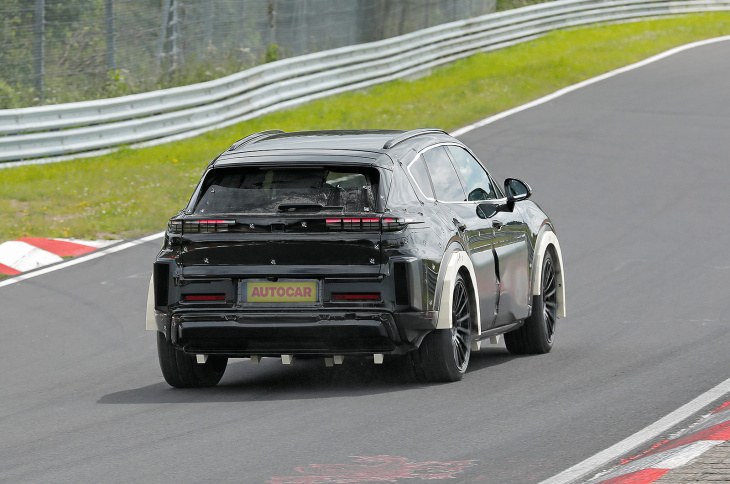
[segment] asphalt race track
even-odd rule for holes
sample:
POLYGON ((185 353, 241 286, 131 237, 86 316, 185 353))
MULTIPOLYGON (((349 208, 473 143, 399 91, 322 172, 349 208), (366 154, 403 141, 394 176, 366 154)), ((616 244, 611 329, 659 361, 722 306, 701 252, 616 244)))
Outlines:
POLYGON ((156 241, 0 288, 0 482, 153 482, 327 483, 347 474, 356 482, 373 482, 376 476, 421 483, 417 476, 455 476, 451 482, 530 483, 542 481, 647 426, 730 376, 730 259, 727 251, 730 166, 730 41, 690 50, 596 84, 463 135, 498 179, 515 176, 530 182, 536 199, 555 221, 565 257, 568 318, 561 321, 552 354, 513 358, 500 343, 473 354, 469 371, 462 383, 433 385, 411 384, 398 365, 347 360, 341 367, 325 368, 323 360, 297 361, 292 368, 269 358, 257 366, 246 360, 233 360, 218 388, 189 391, 168 388, 157 364, 154 335, 144 331, 144 313, 151 263, 160 243, 156 241))

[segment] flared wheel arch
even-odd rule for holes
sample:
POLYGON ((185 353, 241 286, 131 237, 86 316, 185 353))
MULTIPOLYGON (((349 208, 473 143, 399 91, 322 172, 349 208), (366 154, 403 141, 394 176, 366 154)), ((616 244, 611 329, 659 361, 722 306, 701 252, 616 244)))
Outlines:
POLYGON ((565 318, 567 313, 566 306, 564 273, 563 260, 560 245, 557 237, 552 230, 546 228, 539 234, 534 253, 535 255, 532 263, 533 271, 531 277, 532 296, 537 296, 541 295, 542 285, 542 269, 545 252, 550 251, 555 264, 557 283, 557 318, 565 318))
POLYGON ((452 315, 452 304, 454 285, 458 274, 461 274, 471 295, 470 300, 474 317, 474 323, 472 327, 472 332, 477 335, 481 333, 481 323, 480 319, 478 291, 475 272, 472 262, 465 251, 461 250, 456 250, 450 254, 446 267, 443 271, 443 277, 440 277, 441 283, 436 292, 437 295, 434 302, 434 308, 438 308, 438 315, 435 319, 435 329, 448 329, 453 326, 452 315))

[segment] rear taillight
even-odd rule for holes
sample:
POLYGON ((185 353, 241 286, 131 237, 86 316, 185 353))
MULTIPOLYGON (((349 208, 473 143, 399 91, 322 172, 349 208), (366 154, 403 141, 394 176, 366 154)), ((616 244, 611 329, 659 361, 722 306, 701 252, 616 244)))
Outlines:
POLYGON ((376 218, 365 218, 360 220, 361 228, 366 229, 372 229, 377 230, 380 226, 380 220, 376 218))
POLYGON ((365 294, 349 293, 344 294, 340 293, 341 294, 332 294, 332 301, 367 301, 380 300, 381 298, 380 293, 369 293, 365 294))
POLYGON ((182 232, 182 221, 180 220, 171 220, 168 222, 168 226, 167 228, 168 234, 175 235, 180 235, 182 232))
POLYGON ((396 231, 404 229, 408 224, 411 220, 410 219, 388 218, 382 218, 382 225, 383 231, 396 231))
POLYGON ((216 301, 223 302, 227 300, 225 294, 188 294, 183 296, 185 301, 188 302, 211 301, 216 301))
POLYGON ((183 229, 185 233, 211 233, 228 232, 229 228, 236 223, 234 220, 209 220, 185 220, 183 223, 183 229))
POLYGON ((348 218, 336 219, 326 219, 326 227, 331 230, 375 230, 392 231, 403 230, 408 224, 417 223, 413 219, 399 218, 348 218))
POLYGON ((326 227, 329 229, 338 230, 342 229, 342 219, 326 219, 326 227))

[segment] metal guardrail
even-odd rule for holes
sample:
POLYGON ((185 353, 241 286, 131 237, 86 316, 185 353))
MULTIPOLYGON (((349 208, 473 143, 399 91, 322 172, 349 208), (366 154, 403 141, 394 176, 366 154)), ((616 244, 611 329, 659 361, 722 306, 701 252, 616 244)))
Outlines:
POLYGON ((662 15, 730 9, 730 0, 647 1, 643 0, 559 0, 438 26, 377 42, 346 47, 287 59, 263 65, 217 80, 181 87, 109 99, 28 108, 0 110, 0 155, 1 167, 15 165, 12 161, 27 160, 22 163, 40 163, 105 153, 118 145, 148 146, 191 137, 207 131, 231 125, 270 112, 339 93, 363 88, 391 80, 418 75, 440 65, 468 56, 476 52, 492 50, 530 40, 556 29, 593 23, 611 22, 662 15))

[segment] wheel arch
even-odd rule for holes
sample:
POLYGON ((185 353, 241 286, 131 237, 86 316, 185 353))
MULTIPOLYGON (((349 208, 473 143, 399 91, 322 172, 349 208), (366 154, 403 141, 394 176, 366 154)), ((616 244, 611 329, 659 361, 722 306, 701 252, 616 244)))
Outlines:
POLYGON ((440 294, 435 329, 449 329, 453 326, 451 306, 452 308, 453 290, 457 275, 462 274, 467 284, 467 288, 471 294, 472 308, 475 308, 474 326, 476 335, 481 332, 481 327, 477 281, 473 264, 465 251, 461 250, 457 250, 451 254, 444 270, 443 282, 438 293, 440 294))
POLYGON ((534 252, 533 269, 531 280, 532 293, 534 297, 541 295, 542 286, 541 282, 542 276, 542 266, 545 254, 549 249, 556 260, 556 274, 558 286, 557 297, 557 314, 558 318, 565 318, 567 313, 566 308, 565 285, 565 277, 562 253, 558 239, 554 232, 549 229, 545 229, 538 237, 534 252))
POLYGON ((154 301, 154 290, 153 277, 151 276, 149 285, 147 302, 146 311, 146 330, 151 331, 155 331, 159 330, 157 324, 155 316, 154 301))

